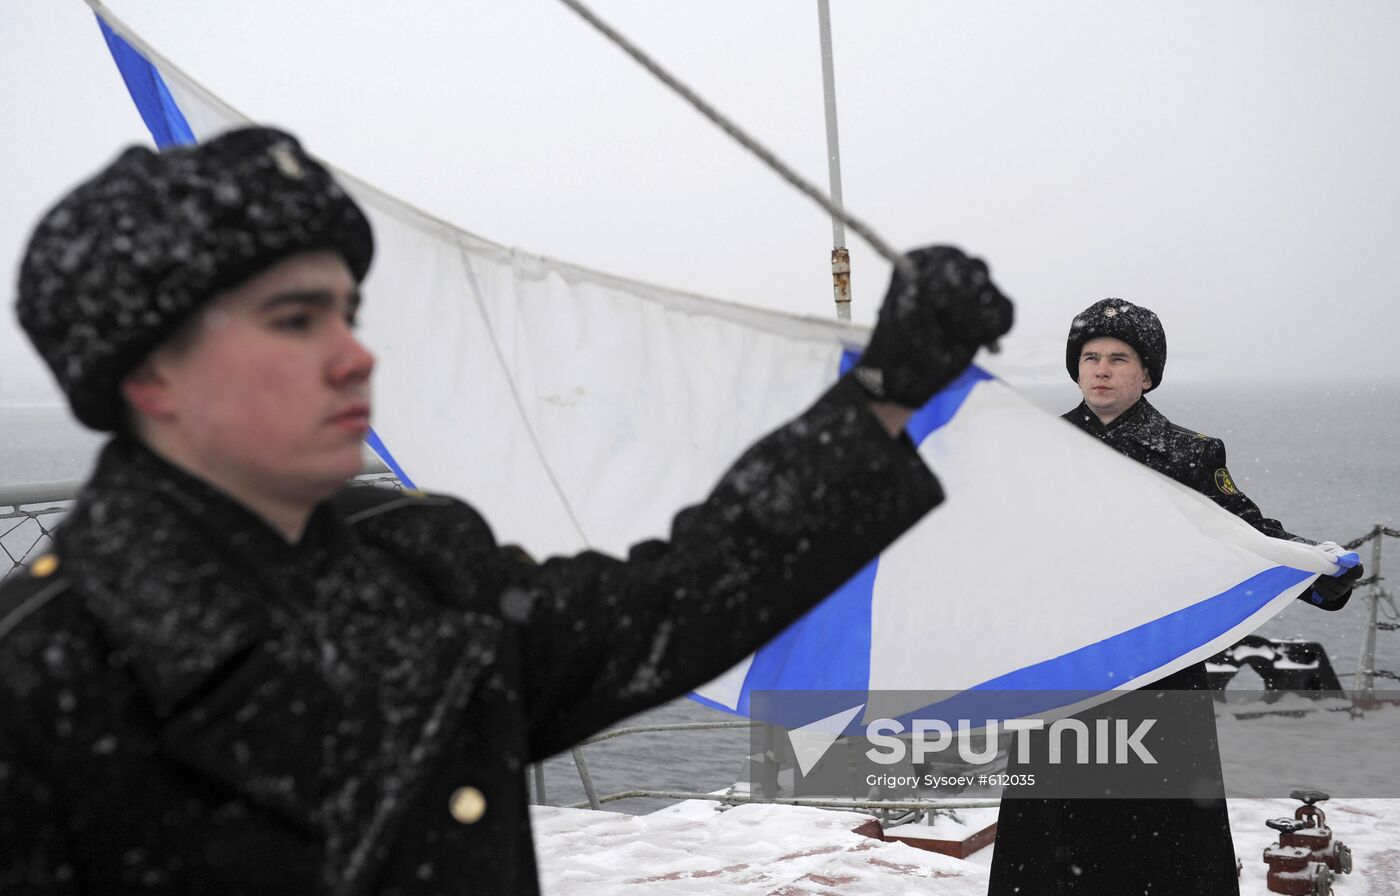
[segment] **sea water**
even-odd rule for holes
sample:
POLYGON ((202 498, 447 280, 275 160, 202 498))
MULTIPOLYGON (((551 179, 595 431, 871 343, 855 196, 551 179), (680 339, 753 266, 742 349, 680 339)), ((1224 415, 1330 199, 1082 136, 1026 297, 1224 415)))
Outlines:
MULTIPOLYGON (((1289 531, 1318 540, 1346 542, 1369 532, 1376 523, 1400 529, 1400 382, 1281 385, 1171 383, 1150 399, 1172 422, 1225 440, 1233 480, 1269 516, 1279 519, 1289 531)), ((750 745, 747 730, 657 733, 622 738, 584 749, 599 794, 641 788, 708 792, 731 784, 741 772, 750 745)), ((82 479, 86 476, 103 439, 73 424, 60 407, 0 407, 0 484, 82 479)), ((1339 674, 1356 671, 1366 620, 1366 602, 1355 597, 1345 610, 1327 614, 1297 602, 1264 626, 1259 633, 1271 637, 1301 637, 1322 642, 1339 674)), ((585 797, 573 762, 567 753, 546 763, 546 796, 553 805, 580 801, 585 797)), ((630 720, 626 724, 664 724, 727 720, 728 716, 681 699, 630 720)), ((1042 386, 1022 390, 1031 400, 1048 411, 1062 413, 1077 404, 1078 394, 1068 381, 1061 387, 1042 386)), ((1400 672, 1400 632, 1380 632, 1377 639, 1377 668, 1400 672)), ((1385 548, 1392 592, 1400 578, 1400 541, 1388 539, 1385 548)), ((651 800, 629 800, 609 806, 620 811, 646 812, 662 804, 651 800)), ((1360 548, 1363 563, 1371 564, 1371 545, 1360 548)), ((0 536, 14 522, 0 519, 0 536)), ((1400 687, 1400 682, 1379 681, 1376 685, 1400 687)), ((1015 532, 1016 520, 1007 520, 1008 529, 1015 532)))

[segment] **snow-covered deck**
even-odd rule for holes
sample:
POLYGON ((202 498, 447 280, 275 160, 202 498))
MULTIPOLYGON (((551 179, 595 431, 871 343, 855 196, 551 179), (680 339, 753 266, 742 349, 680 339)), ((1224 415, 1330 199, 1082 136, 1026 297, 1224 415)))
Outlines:
MULTIPOLYGON (((551 807, 532 808, 542 883, 546 896, 604 896, 608 894, 752 894, 756 896, 898 896, 902 894, 945 894, 949 896, 981 896, 985 893, 993 846, 960 860, 895 842, 883 842, 851 832, 870 817, 855 813, 772 805, 744 805, 718 812, 715 802, 684 802, 644 816, 551 807)), ((1339 799, 1323 805, 1336 836, 1354 850, 1356 871, 1336 882, 1338 896, 1400 896, 1400 799, 1339 799)), ((1228 802, 1237 855, 1244 863, 1241 896, 1268 896, 1262 852, 1277 836, 1264 825, 1265 819, 1291 814, 1298 802, 1285 799, 1236 799, 1228 802)))

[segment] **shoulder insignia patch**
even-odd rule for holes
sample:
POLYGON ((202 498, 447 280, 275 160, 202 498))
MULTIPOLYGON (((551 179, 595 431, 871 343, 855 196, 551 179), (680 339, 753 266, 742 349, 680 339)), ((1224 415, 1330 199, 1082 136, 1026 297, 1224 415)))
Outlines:
POLYGON ((1239 493, 1237 488, 1234 483, 1229 472, 1226 468, 1223 467, 1216 470, 1214 474, 1214 482, 1219 491, 1223 494, 1230 495, 1234 495, 1239 493))

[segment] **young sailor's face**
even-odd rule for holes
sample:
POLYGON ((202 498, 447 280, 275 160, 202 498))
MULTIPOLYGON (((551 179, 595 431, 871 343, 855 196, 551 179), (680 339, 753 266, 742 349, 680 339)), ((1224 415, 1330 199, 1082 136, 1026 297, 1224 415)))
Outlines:
POLYGON ((211 301, 181 335, 159 350, 149 363, 160 379, 163 416, 198 469, 219 474, 215 481, 247 482, 277 488, 288 497, 323 498, 359 470, 362 444, 370 423, 370 378, 375 360, 353 333, 360 293, 342 257, 330 251, 292 255, 211 301))
POLYGON ((1112 337, 1098 337, 1085 343, 1080 352, 1078 383, 1087 405, 1106 424, 1131 407, 1152 384, 1136 351, 1126 342, 1112 337))

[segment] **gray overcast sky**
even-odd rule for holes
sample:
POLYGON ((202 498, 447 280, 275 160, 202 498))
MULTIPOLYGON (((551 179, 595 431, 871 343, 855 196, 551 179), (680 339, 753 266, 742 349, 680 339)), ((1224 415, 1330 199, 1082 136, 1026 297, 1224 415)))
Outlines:
MULTIPOLYGON (((1392 2, 958 3, 832 2, 847 205, 896 246, 951 240, 986 257, 1002 287, 1018 301, 1019 327, 1004 345, 1006 366, 1055 377, 1071 315, 1106 294, 1136 299, 1162 314, 1172 346, 1166 381, 1215 377, 1310 382, 1400 378, 1400 290, 1396 283, 1400 224, 1400 4, 1392 2)), ((313 152, 435 214, 496 241, 634 278, 746 303, 829 317, 829 220, 554 0, 390 2, 111 0, 109 7, 185 71, 248 115, 296 131, 313 152)), ((0 270, 13 294, 15 260, 40 210, 128 142, 147 139, 88 9, 78 0, 10 0, 0 5, 4 210, 0 215, 0 270)), ((594 9, 823 187, 826 171, 815 3, 809 0, 755 3, 594 1, 594 9)), ((0 402, 53 395, 7 312, 0 321, 0 402)), ((871 320, 889 268, 852 235, 857 320, 871 320)))

